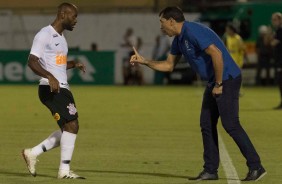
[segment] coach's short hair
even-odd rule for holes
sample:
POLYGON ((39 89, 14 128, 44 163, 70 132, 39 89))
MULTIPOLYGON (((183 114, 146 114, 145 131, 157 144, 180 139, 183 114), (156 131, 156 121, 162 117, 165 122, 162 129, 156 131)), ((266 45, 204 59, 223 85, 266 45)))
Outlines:
POLYGON ((167 19, 172 18, 177 22, 181 22, 185 21, 185 18, 183 13, 181 9, 177 7, 168 7, 164 9, 159 13, 159 17, 161 17, 161 16, 166 19, 169 20, 167 19))

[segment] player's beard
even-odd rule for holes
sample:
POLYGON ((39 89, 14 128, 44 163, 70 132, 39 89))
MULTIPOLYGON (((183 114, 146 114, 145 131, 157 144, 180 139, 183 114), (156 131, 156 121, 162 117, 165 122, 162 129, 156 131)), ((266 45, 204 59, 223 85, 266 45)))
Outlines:
POLYGON ((72 31, 73 29, 73 25, 69 23, 67 23, 63 25, 65 30, 72 31))
POLYGON ((72 31, 73 29, 74 28, 70 25, 68 25, 68 27, 67 25, 65 29, 69 31, 72 31))

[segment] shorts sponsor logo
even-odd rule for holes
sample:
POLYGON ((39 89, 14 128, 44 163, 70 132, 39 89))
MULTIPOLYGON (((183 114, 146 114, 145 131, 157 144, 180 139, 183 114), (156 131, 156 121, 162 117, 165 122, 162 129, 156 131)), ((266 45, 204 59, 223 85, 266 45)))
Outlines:
POLYGON ((56 121, 60 120, 60 115, 57 113, 54 114, 54 118, 56 121))
POLYGON ((69 110, 70 115, 75 115, 77 111, 77 110, 73 103, 70 103, 67 107, 69 110))

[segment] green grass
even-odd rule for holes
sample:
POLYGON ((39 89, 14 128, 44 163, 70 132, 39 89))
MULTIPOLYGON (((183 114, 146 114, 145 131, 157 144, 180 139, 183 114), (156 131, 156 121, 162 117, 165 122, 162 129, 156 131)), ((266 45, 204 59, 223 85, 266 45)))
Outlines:
MULTIPOLYGON (((197 175, 202 169, 202 143, 199 122, 199 115, 203 88, 184 86, 161 87, 147 86, 143 87, 99 86, 73 86, 72 89, 79 113, 80 129, 76 144, 71 166, 74 171, 88 179, 86 180, 56 180, 60 157, 60 149, 55 149, 41 155, 37 167, 38 176, 34 178, 29 175, 20 153, 23 148, 34 146, 47 137, 52 132, 58 128, 49 111, 40 103, 37 93, 37 86, 0 86, 1 101, 0 106, 1 111, 0 132, 0 184, 23 184, 38 183, 42 184, 71 183, 124 184, 177 184, 196 183, 187 180, 187 177, 197 175)), ((263 163, 268 172, 265 178, 259 182, 265 184, 282 183, 281 175, 282 169, 282 150, 281 145, 282 111, 271 110, 279 102, 278 91, 277 87, 269 88, 254 88, 244 87, 244 95, 240 100, 240 113, 241 123, 249 135, 261 157, 263 163)), ((235 144, 219 124, 219 130, 231 158, 240 178, 246 177, 247 169, 244 159, 235 144)), ((219 171, 220 180, 212 182, 203 182, 201 183, 226 184, 227 180, 221 165, 219 171)))

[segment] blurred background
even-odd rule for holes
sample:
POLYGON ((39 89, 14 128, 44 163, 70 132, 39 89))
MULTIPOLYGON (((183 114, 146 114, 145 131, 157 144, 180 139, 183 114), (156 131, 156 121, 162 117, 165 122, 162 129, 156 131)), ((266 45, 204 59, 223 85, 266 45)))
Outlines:
POLYGON ((69 71, 69 82, 74 84, 107 85, 168 85, 175 84, 194 85, 200 83, 198 78, 186 62, 181 61, 172 73, 159 73, 141 66, 131 67, 128 63, 132 45, 137 47, 140 53, 146 57, 160 60, 164 58, 169 51, 169 47, 172 39, 161 34, 158 14, 161 9, 168 6, 179 6, 185 13, 186 20, 202 22, 210 27, 224 40, 226 25, 231 24, 235 27, 236 31, 243 39, 245 48, 244 64, 242 69, 244 85, 275 85, 275 63, 272 57, 271 47, 267 61, 260 63, 258 53, 259 48, 258 41, 261 33, 271 37, 274 31, 271 26, 271 13, 282 10, 282 0, 273 1, 235 0, 117 0, 64 0, 29 0, 25 1, 15 0, 9 1, 0 1, 0 84, 29 84, 38 83, 38 78, 26 65, 27 58, 35 35, 41 28, 52 23, 55 18, 58 5, 63 2, 69 2, 77 5, 79 10, 78 23, 73 31, 64 33, 69 45, 69 59, 79 59, 87 65, 87 71, 85 75, 74 71, 69 71))

